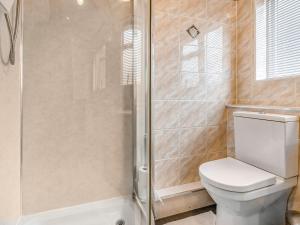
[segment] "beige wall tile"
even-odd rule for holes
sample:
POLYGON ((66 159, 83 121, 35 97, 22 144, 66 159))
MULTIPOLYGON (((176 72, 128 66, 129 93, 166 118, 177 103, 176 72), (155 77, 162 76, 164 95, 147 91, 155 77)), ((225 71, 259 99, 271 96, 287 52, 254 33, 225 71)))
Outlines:
POLYGON ((300 78, 295 78, 296 84, 296 94, 299 95, 300 93, 300 78))
POLYGON ((204 101, 206 97, 206 76, 203 74, 188 72, 181 72, 180 75, 179 93, 178 94, 180 99, 183 100, 199 100, 204 101))
POLYGON ((235 99, 235 79, 228 77, 223 78, 223 77, 216 75, 212 74, 207 76, 207 101, 227 101, 231 99, 235 99))
POLYGON ((159 76, 154 77, 153 92, 152 98, 155 100, 175 100, 179 98, 180 94, 180 80, 179 73, 170 71, 166 71, 162 76, 157 75, 159 76))
POLYGON ((179 13, 182 15, 192 17, 206 17, 206 13, 207 1, 205 0, 177 0, 180 1, 179 13))
POLYGON ((222 125, 222 126, 207 127, 207 146, 208 152, 213 152, 222 151, 227 148, 226 143, 226 126, 222 125))
POLYGON ((253 15, 253 11, 252 11, 254 6, 253 5, 253 0, 239 0, 239 2, 237 4, 237 21, 240 22, 244 22, 246 20, 251 20, 251 19, 253 15))
POLYGON ((195 182, 200 180, 198 169, 200 165, 206 161, 205 159, 205 155, 200 156, 190 157, 184 157, 180 159, 180 184, 183 184, 195 182))
POLYGON ((179 49, 177 44, 177 46, 172 44, 166 43, 167 44, 162 44, 155 46, 154 52, 155 64, 155 71, 158 77, 159 76, 165 76, 165 73, 174 73, 178 72, 180 67, 179 64, 179 49))
MULTIPOLYGON (((155 99, 166 100, 174 100, 172 103, 168 101, 153 101, 153 112, 155 129, 159 132, 169 132, 170 127, 174 136, 180 135, 177 148, 178 154, 176 159, 181 163, 178 169, 180 176, 180 183, 188 183, 199 179, 198 166, 205 161, 226 157, 226 115, 225 104, 235 102, 236 96, 236 21, 236 3, 231 0, 181 0, 169 7, 166 1, 162 10, 162 2, 156 0, 154 4, 154 13, 155 19, 152 24, 153 28, 157 33, 153 43, 155 56, 153 80, 154 84, 153 95, 155 99), (195 39, 191 38, 185 31, 193 25, 201 32, 195 39), (178 59, 177 53, 179 53, 179 63, 175 64, 178 59)), ((156 176, 160 177, 155 185, 158 188, 178 184, 174 181, 170 182, 159 173, 164 173, 161 165, 159 171, 155 170, 156 176)), ((161 160, 161 154, 173 157, 175 146, 169 148, 171 142, 167 140, 166 149, 172 149, 167 153, 159 146, 153 148, 156 155, 161 160)))
POLYGON ((227 149, 233 149, 235 144, 234 141, 234 127, 227 126, 226 137, 227 135, 227 149))
POLYGON ((180 21, 178 17, 172 14, 162 13, 164 12, 159 12, 154 14, 154 21, 153 33, 154 41, 160 42, 165 44, 168 43, 170 44, 175 42, 176 44, 179 40, 180 33, 178 32, 180 21))
POLYGON ((164 129, 177 128, 179 121, 179 112, 178 114, 179 105, 178 101, 155 101, 154 104, 154 112, 153 125, 154 129, 164 129))
POLYGON ((201 73, 205 72, 205 63, 206 55, 205 57, 206 52, 205 48, 201 47, 197 45, 186 45, 188 44, 181 46, 180 51, 180 70, 181 72, 194 73, 201 73))
POLYGON ((156 161, 155 164, 155 177, 154 184, 156 189, 164 188, 174 186, 180 184, 179 175, 180 177, 180 171, 178 170, 179 166, 179 160, 177 159, 170 159, 168 160, 164 160, 156 161))
POLYGON ((153 10, 155 13, 159 12, 174 13, 176 13, 175 14, 179 12, 180 5, 180 1, 178 0, 154 0, 152 4, 154 8, 153 9, 153 10))
POLYGON ((225 103, 221 101, 216 101, 214 102, 208 102, 207 105, 207 125, 209 126, 213 126, 222 125, 226 124, 227 119, 227 115, 226 110, 225 103))
POLYGON ((237 86, 238 92, 237 90, 238 95, 237 98, 240 99, 248 99, 252 98, 252 88, 253 80, 251 74, 251 72, 247 73, 237 73, 239 74, 237 78, 237 86))
POLYGON ((170 159, 177 158, 178 158, 179 154, 179 131, 177 130, 159 130, 161 131, 154 132, 153 135, 154 139, 153 142, 153 149, 155 150, 154 155, 156 160, 170 159))
POLYGON ((229 24, 234 23, 235 23, 236 17, 236 4, 234 1, 230 0, 221 0, 223 1, 217 0, 208 0, 207 3, 207 17, 215 21, 229 24))
POLYGON ((295 83, 293 79, 283 79, 281 80, 277 80, 255 81, 253 85, 253 98, 256 99, 266 99, 271 100, 280 98, 284 98, 287 100, 291 97, 295 95, 295 83))
POLYGON ((225 158, 227 157, 227 153, 226 149, 222 149, 224 150, 221 150, 217 152, 209 152, 206 157, 207 162, 208 161, 211 161, 220 159, 225 158))
POLYGON ((199 128, 187 129, 182 129, 180 130, 180 134, 179 141, 180 139, 179 146, 179 153, 181 157, 185 157, 199 155, 205 155, 206 153, 206 138, 207 140, 206 129, 203 127, 199 128))
POLYGON ((210 47, 219 48, 223 50, 229 49, 230 51, 235 50, 236 46, 236 25, 234 24, 232 25, 224 24, 220 22, 216 22, 212 20, 206 20, 205 26, 206 24, 206 30, 204 30, 204 35, 206 43, 207 46, 210 47))
POLYGON ((207 112, 205 103, 200 101, 181 101, 180 103, 180 107, 181 107, 179 112, 180 114, 180 119, 179 126, 182 127, 202 127, 206 126, 206 112, 207 112))

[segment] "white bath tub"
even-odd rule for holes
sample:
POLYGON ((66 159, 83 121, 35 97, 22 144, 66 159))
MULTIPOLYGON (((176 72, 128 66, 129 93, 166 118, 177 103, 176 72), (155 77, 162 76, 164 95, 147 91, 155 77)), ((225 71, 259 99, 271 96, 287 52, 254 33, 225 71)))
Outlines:
POLYGON ((115 225, 118 220, 121 219, 125 221, 125 225, 142 225, 141 218, 141 212, 130 197, 121 197, 117 198, 76 206, 44 212, 37 214, 23 217, 18 225, 115 225))

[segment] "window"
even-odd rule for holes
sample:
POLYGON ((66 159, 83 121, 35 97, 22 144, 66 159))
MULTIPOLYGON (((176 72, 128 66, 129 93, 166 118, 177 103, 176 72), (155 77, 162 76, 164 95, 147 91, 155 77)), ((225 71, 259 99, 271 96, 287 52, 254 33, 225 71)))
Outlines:
POLYGON ((261 80, 291 76, 300 75, 300 0, 256 0, 256 79, 261 80))

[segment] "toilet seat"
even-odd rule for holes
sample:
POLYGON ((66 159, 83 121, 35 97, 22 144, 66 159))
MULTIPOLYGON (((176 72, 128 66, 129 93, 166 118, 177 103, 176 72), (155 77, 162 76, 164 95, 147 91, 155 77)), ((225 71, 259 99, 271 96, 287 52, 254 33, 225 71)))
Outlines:
POLYGON ((209 183, 204 181, 203 185, 210 193, 214 193, 215 195, 220 196, 225 199, 229 199, 233 201, 241 202, 245 202, 260 198, 269 195, 289 189, 297 185, 297 177, 290 178, 288 179, 284 179, 277 177, 276 179, 276 183, 273 185, 247 192, 235 192, 222 189, 216 187, 209 183))
POLYGON ((224 198, 239 201, 248 201, 288 189, 297 185, 297 177, 286 179, 279 177, 260 169, 232 158, 228 157, 223 159, 208 162, 203 164, 198 168, 201 176, 201 180, 205 188, 208 189, 215 194, 224 198))
POLYGON ((210 184, 215 187, 225 190, 235 192, 243 193, 252 191, 276 184, 276 177, 275 175, 243 162, 229 157, 223 159, 212 161, 205 163, 200 166, 199 171, 203 181, 210 184))

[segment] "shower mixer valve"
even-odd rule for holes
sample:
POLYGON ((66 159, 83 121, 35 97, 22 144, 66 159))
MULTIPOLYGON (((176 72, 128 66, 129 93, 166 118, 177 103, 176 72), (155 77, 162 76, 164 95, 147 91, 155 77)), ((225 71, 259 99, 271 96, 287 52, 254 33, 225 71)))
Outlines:
POLYGON ((200 33, 200 32, 195 25, 193 25, 186 30, 190 37, 194 38, 193 39, 197 37, 200 33))

